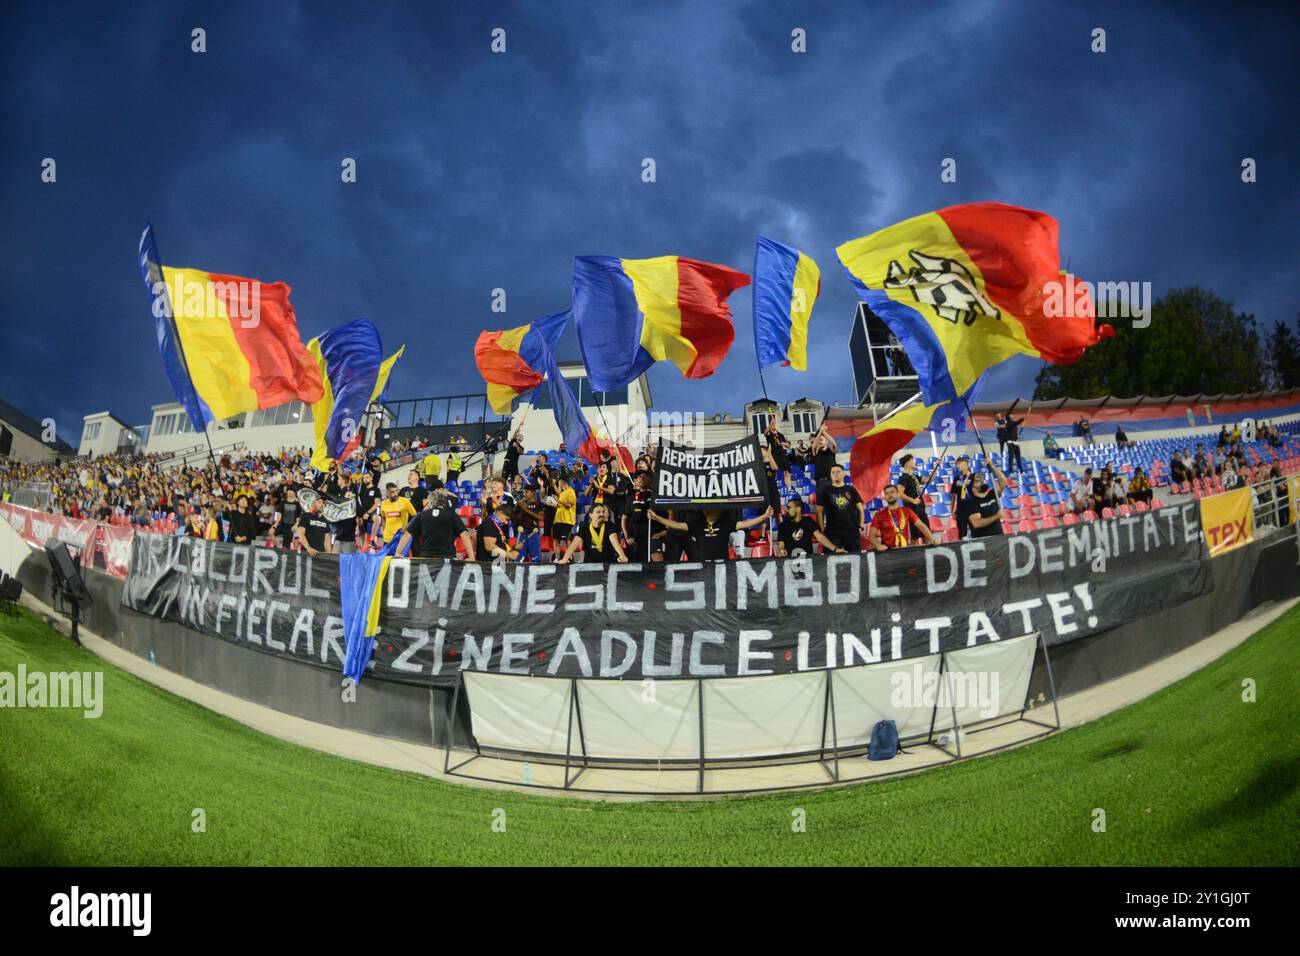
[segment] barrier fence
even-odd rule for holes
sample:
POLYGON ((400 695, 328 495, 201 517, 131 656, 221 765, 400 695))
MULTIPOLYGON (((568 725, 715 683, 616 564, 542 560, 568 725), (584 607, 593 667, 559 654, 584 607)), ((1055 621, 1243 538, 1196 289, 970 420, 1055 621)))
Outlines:
POLYGON ((52 485, 48 483, 19 481, 13 483, 9 503, 22 507, 40 511, 48 510, 52 505, 54 500, 52 485))
POLYGON ((83 566, 97 568, 117 578, 126 579, 129 571, 134 529, 128 526, 116 526, 88 519, 77 519, 7 503, 0 503, 0 512, 28 545, 37 550, 43 550, 47 541, 54 539, 63 541, 76 550, 83 566))

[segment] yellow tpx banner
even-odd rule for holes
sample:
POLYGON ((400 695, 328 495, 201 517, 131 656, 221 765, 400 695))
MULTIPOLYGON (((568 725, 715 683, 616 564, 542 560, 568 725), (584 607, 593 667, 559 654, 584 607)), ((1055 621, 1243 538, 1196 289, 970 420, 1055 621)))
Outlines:
POLYGON ((1253 515, 1251 494, 1249 488, 1242 488, 1204 498, 1200 501, 1202 525, 1209 553, 1213 557, 1253 540, 1253 515))
POLYGON ((1288 480, 1289 498, 1289 506, 1286 524, 1295 523, 1300 517, 1300 483, 1300 474, 1290 476, 1288 480))

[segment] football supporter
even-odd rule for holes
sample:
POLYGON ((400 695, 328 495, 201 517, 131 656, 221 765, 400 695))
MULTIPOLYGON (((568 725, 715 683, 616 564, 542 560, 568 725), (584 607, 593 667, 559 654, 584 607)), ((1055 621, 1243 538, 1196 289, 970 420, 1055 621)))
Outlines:
POLYGON ((561 564, 569 563, 580 543, 584 553, 584 563, 628 563, 628 557, 621 546, 617 532, 612 522, 608 521, 608 508, 602 504, 594 504, 591 509, 589 519, 573 537, 557 562, 561 564))
POLYGON ((898 485, 890 484, 885 486, 882 493, 886 506, 876 513, 871 522, 868 533, 871 545, 877 551, 883 552, 890 549, 906 547, 914 543, 914 536, 919 536, 928 544, 936 543, 928 525, 911 509, 904 506, 900 501, 898 485))

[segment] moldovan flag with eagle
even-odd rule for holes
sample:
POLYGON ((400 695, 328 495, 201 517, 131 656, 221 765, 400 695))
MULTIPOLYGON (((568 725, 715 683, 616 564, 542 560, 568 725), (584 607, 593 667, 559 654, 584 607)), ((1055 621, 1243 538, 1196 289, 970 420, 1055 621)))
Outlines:
POLYGON ((478 337, 475 347, 475 362, 486 383, 489 403, 497 414, 510 415, 513 401, 541 384, 545 376, 545 355, 554 351, 569 321, 571 309, 535 320, 526 325, 503 331, 483 331, 478 337))
POLYGON ((876 493, 885 482, 891 457, 952 404, 951 416, 961 418, 961 404, 987 369, 1019 353, 1057 364, 1072 364, 1081 358, 1085 349, 1114 334, 1113 327, 1096 325, 1094 308, 1084 283, 1073 284, 1077 297, 1063 300, 1061 291, 1070 281, 1060 268, 1058 221, 1045 213, 1000 203, 977 203, 954 206, 919 216, 839 246, 836 253, 868 307, 890 327, 919 375, 920 402, 879 423, 856 442, 850 459, 854 482, 863 496, 876 493))
POLYGON ((361 425, 371 404, 381 399, 393 366, 404 352, 404 345, 385 360, 379 331, 368 318, 360 318, 328 331, 310 341, 306 347, 317 365, 323 383, 323 396, 313 407, 315 445, 310 466, 320 471, 328 470, 332 462, 346 460, 365 438, 361 425))
POLYGON ((287 285, 194 269, 162 266, 151 226, 146 224, 138 248, 138 265, 151 299, 159 348, 168 379, 196 432, 203 432, 208 424, 244 412, 275 407, 296 400, 313 405, 322 398, 323 388, 319 369, 301 340, 287 285))
POLYGON ((572 304, 576 331, 591 387, 597 391, 613 390, 630 383, 657 361, 671 360, 686 378, 702 378, 712 375, 729 351, 735 337, 727 296, 750 283, 750 276, 726 267, 675 255, 637 260, 603 256, 584 256, 574 258, 572 304))

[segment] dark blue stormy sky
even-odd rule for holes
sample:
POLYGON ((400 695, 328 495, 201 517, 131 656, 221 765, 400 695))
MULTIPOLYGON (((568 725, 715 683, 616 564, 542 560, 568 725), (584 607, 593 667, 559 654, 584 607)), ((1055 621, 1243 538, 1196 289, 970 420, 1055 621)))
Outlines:
MULTIPOLYGON (((568 305, 573 254, 686 255, 750 271, 758 232, 806 250, 823 268, 823 293, 812 319, 810 372, 769 371, 772 397, 851 400, 845 342, 855 299, 833 252, 837 243, 957 201, 999 200, 1048 210, 1062 222, 1062 255, 1083 279, 1152 282, 1155 290, 1202 282, 1267 323, 1297 314, 1298 4, 998 2, 919 3, 709 2, 558 3, 6 3, 0 16, 3 121, 4 337, 0 395, 38 418, 54 416, 75 445, 83 413, 110 408, 133 423, 146 421, 150 404, 170 399, 134 255, 142 223, 153 221, 165 262, 290 283, 303 339, 363 314, 374 319, 390 348, 406 342, 389 397, 481 390, 471 346, 479 329, 510 327, 568 305), (340 182, 342 158, 358 160, 358 183, 340 182), (1241 183, 1242 157, 1258 161, 1258 183, 1241 183), (492 28, 507 30, 507 53, 489 52, 492 28), (507 289, 508 313, 491 312, 491 289, 507 289), (957 183, 940 182, 942 158, 957 159, 957 183), (207 53, 191 53, 191 28, 207 30, 207 53), (57 159, 57 184, 40 182, 43 158, 57 159), (1090 52, 1092 28, 1107 30, 1107 53, 1090 52), (806 29, 808 53, 790 52, 793 28, 806 29), (655 158, 658 182, 641 183, 642 158, 655 158)), ((688 411, 736 411, 757 392, 748 288, 731 297, 738 330, 732 353, 712 380, 686 381, 664 364, 650 374, 657 405, 688 411)), ((1014 359, 991 377, 984 399, 1029 393, 1037 362, 1014 359)))

